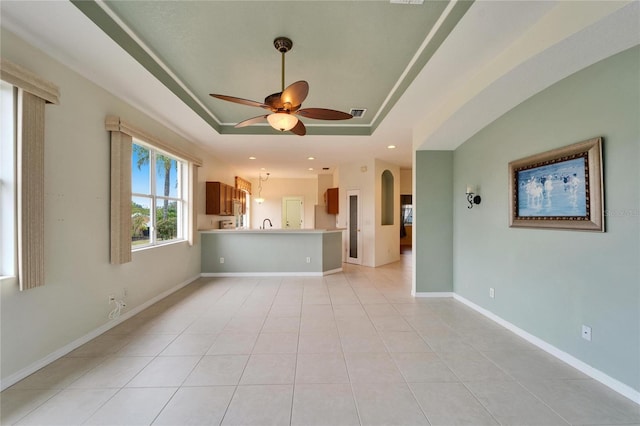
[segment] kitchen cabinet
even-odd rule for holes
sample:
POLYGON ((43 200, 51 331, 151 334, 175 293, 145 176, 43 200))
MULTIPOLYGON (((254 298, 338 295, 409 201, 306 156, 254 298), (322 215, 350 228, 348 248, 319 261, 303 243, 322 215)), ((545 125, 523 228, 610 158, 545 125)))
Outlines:
POLYGON ((327 214, 339 214, 339 188, 328 188, 324 195, 324 199, 326 207, 327 214))
POLYGON ((225 197, 226 195, 226 185, 220 182, 206 182, 206 214, 211 215, 226 215, 225 197))
POLYGON ((234 216, 234 205, 239 204, 241 214, 246 214, 246 197, 244 191, 238 189, 230 185, 220 182, 206 182, 206 214, 209 215, 230 216, 234 216))
POLYGON ((221 182, 206 182, 206 214, 211 215, 229 216, 233 214, 231 196, 230 186, 221 182))

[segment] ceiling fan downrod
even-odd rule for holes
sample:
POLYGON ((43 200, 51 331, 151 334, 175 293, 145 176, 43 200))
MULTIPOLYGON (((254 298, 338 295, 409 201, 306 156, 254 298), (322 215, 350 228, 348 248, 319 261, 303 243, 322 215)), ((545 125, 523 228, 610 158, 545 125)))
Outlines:
POLYGON ((286 37, 278 37, 273 42, 274 46, 281 54, 281 70, 282 68, 281 76, 281 80, 282 92, 285 88, 285 54, 292 48, 293 44, 292 40, 286 37))

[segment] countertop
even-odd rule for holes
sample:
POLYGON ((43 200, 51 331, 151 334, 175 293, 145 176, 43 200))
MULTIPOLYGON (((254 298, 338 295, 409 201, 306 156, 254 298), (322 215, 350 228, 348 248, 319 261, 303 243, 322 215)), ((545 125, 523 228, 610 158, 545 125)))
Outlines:
POLYGON ((323 233, 340 232, 347 229, 345 228, 319 229, 297 229, 275 228, 269 228, 265 229, 220 229, 202 230, 198 232, 203 233, 253 233, 258 234, 283 233, 296 234, 294 233, 302 234, 323 233))

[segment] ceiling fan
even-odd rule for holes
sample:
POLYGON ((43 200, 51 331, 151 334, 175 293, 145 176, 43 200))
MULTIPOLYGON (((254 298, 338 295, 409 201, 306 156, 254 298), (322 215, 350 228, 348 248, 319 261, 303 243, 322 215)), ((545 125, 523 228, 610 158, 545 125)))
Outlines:
POLYGON ((262 115, 245 120, 234 126, 239 128, 266 121, 275 129, 281 131, 289 131, 300 136, 306 135, 306 127, 298 118, 298 116, 314 119, 327 120, 344 120, 352 118, 351 114, 335 110, 322 108, 301 108, 302 103, 308 95, 309 87, 308 83, 303 80, 294 83, 285 88, 285 54, 292 48, 293 43, 288 37, 279 37, 274 40, 274 46, 282 54, 282 91, 265 97, 264 103, 231 96, 216 94, 210 94, 212 97, 240 104, 258 107, 271 111, 269 114, 262 115))

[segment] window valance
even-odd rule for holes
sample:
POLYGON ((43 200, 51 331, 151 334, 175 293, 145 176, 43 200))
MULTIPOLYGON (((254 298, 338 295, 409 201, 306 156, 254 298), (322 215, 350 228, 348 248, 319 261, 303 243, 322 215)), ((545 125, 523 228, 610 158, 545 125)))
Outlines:
POLYGON ((181 158, 191 163, 196 166, 201 167, 203 163, 201 159, 186 151, 173 145, 173 144, 163 141, 124 121, 120 117, 114 116, 106 116, 105 125, 107 131, 116 131, 121 132, 151 144, 167 153, 181 158))
POLYGON ((242 190, 247 192, 247 193, 251 194, 251 182, 248 181, 236 175, 235 180, 235 185, 236 189, 242 190))
POLYGON ((34 95, 42 99, 47 103, 55 104, 59 104, 59 90, 57 86, 50 82, 41 78, 27 69, 4 58, 0 58, 0 75, 1 79, 34 95))

